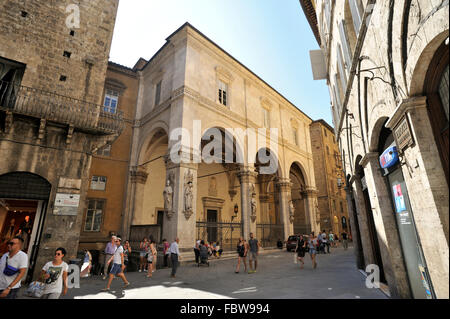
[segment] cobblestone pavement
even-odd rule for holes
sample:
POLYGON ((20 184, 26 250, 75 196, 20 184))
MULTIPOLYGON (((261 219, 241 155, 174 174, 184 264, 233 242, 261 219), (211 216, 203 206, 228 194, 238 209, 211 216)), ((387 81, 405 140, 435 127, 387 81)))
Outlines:
POLYGON ((313 271, 309 254, 305 259, 305 268, 301 270, 298 264, 294 264, 294 253, 289 253, 285 250, 276 251, 259 256, 258 269, 257 273, 251 274, 244 273, 242 265, 240 274, 234 274, 237 259, 219 260, 212 261, 209 267, 192 265, 185 265, 179 268, 176 278, 170 278, 170 269, 157 270, 151 279, 145 277, 146 273, 133 272, 125 274, 131 285, 127 288, 122 290, 123 282, 119 279, 115 279, 112 284, 110 292, 100 292, 106 286, 106 282, 99 276, 81 279, 81 289, 72 289, 61 299, 115 299, 119 298, 132 299, 207 299, 234 298, 257 299, 331 299, 335 298, 352 299, 383 299, 387 298, 380 290, 365 288, 365 277, 356 269, 354 253, 351 248, 346 251, 341 248, 332 249, 332 254, 317 255, 318 267, 313 271))

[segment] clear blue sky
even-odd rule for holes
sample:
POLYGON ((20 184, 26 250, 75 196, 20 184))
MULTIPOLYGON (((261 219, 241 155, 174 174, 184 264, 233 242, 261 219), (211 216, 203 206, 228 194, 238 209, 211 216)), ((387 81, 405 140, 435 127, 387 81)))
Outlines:
POLYGON ((298 0, 121 0, 117 18, 110 57, 111 61, 127 66, 132 67, 140 57, 150 59, 165 42, 166 38, 187 21, 274 88, 314 120, 324 119, 332 126, 329 94, 325 80, 313 81, 309 54, 309 50, 320 49, 315 39, 298 0))

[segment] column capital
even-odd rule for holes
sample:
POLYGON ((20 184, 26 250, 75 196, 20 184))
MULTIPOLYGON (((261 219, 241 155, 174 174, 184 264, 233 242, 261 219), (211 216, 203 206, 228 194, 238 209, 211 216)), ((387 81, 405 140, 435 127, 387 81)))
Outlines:
POLYGON ((316 197, 319 192, 315 187, 313 187, 307 186, 304 192, 302 193, 307 197, 316 197))
POLYGON ((246 169, 247 170, 243 170, 239 171, 237 175, 241 184, 246 183, 254 183, 258 175, 258 173, 252 170, 246 169))
POLYGON ((167 170, 183 167, 195 170, 198 170, 198 163, 191 161, 191 158, 189 153, 184 152, 180 154, 181 162, 179 163, 175 163, 171 160, 170 155, 171 154, 168 154, 163 157, 164 159, 165 165, 167 170))
POLYGON ((131 183, 144 184, 147 180, 148 174, 145 170, 141 168, 137 168, 136 166, 133 166, 130 171, 131 183))
POLYGON ((278 178, 276 182, 276 186, 280 189, 281 192, 290 192, 293 185, 289 178, 278 178))
POLYGON ((393 130, 397 125, 400 121, 405 113, 406 113, 410 110, 418 108, 427 108, 427 96, 418 96, 407 99, 403 99, 396 108, 390 117, 385 126, 390 129, 393 130))
POLYGON ((380 155, 376 152, 369 152, 368 154, 367 152, 361 160, 359 164, 364 168, 366 168, 367 164, 370 162, 374 160, 378 162, 379 156, 380 155))

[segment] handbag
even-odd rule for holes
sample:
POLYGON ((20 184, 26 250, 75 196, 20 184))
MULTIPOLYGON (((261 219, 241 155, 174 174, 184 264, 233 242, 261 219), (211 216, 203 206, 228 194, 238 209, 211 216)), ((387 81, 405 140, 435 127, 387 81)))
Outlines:
POLYGON ((35 281, 31 283, 30 284, 25 293, 27 296, 35 298, 41 298, 41 297, 43 294, 45 286, 45 284, 41 282, 35 281))
POLYGON ((8 264, 8 257, 6 257, 6 263, 5 268, 3 272, 4 275, 8 276, 12 276, 16 275, 19 271, 20 270, 9 265, 8 264))

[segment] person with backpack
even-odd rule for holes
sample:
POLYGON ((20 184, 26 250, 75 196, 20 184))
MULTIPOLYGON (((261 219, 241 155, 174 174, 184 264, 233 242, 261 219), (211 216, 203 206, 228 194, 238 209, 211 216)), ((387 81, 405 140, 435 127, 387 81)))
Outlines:
POLYGON ((45 264, 42 270, 41 275, 45 283, 44 289, 42 294, 41 299, 59 299, 62 293, 63 296, 67 294, 68 288, 67 280, 69 267, 67 263, 62 260, 66 254, 66 250, 61 247, 56 249, 55 254, 53 261, 51 261, 45 264))

